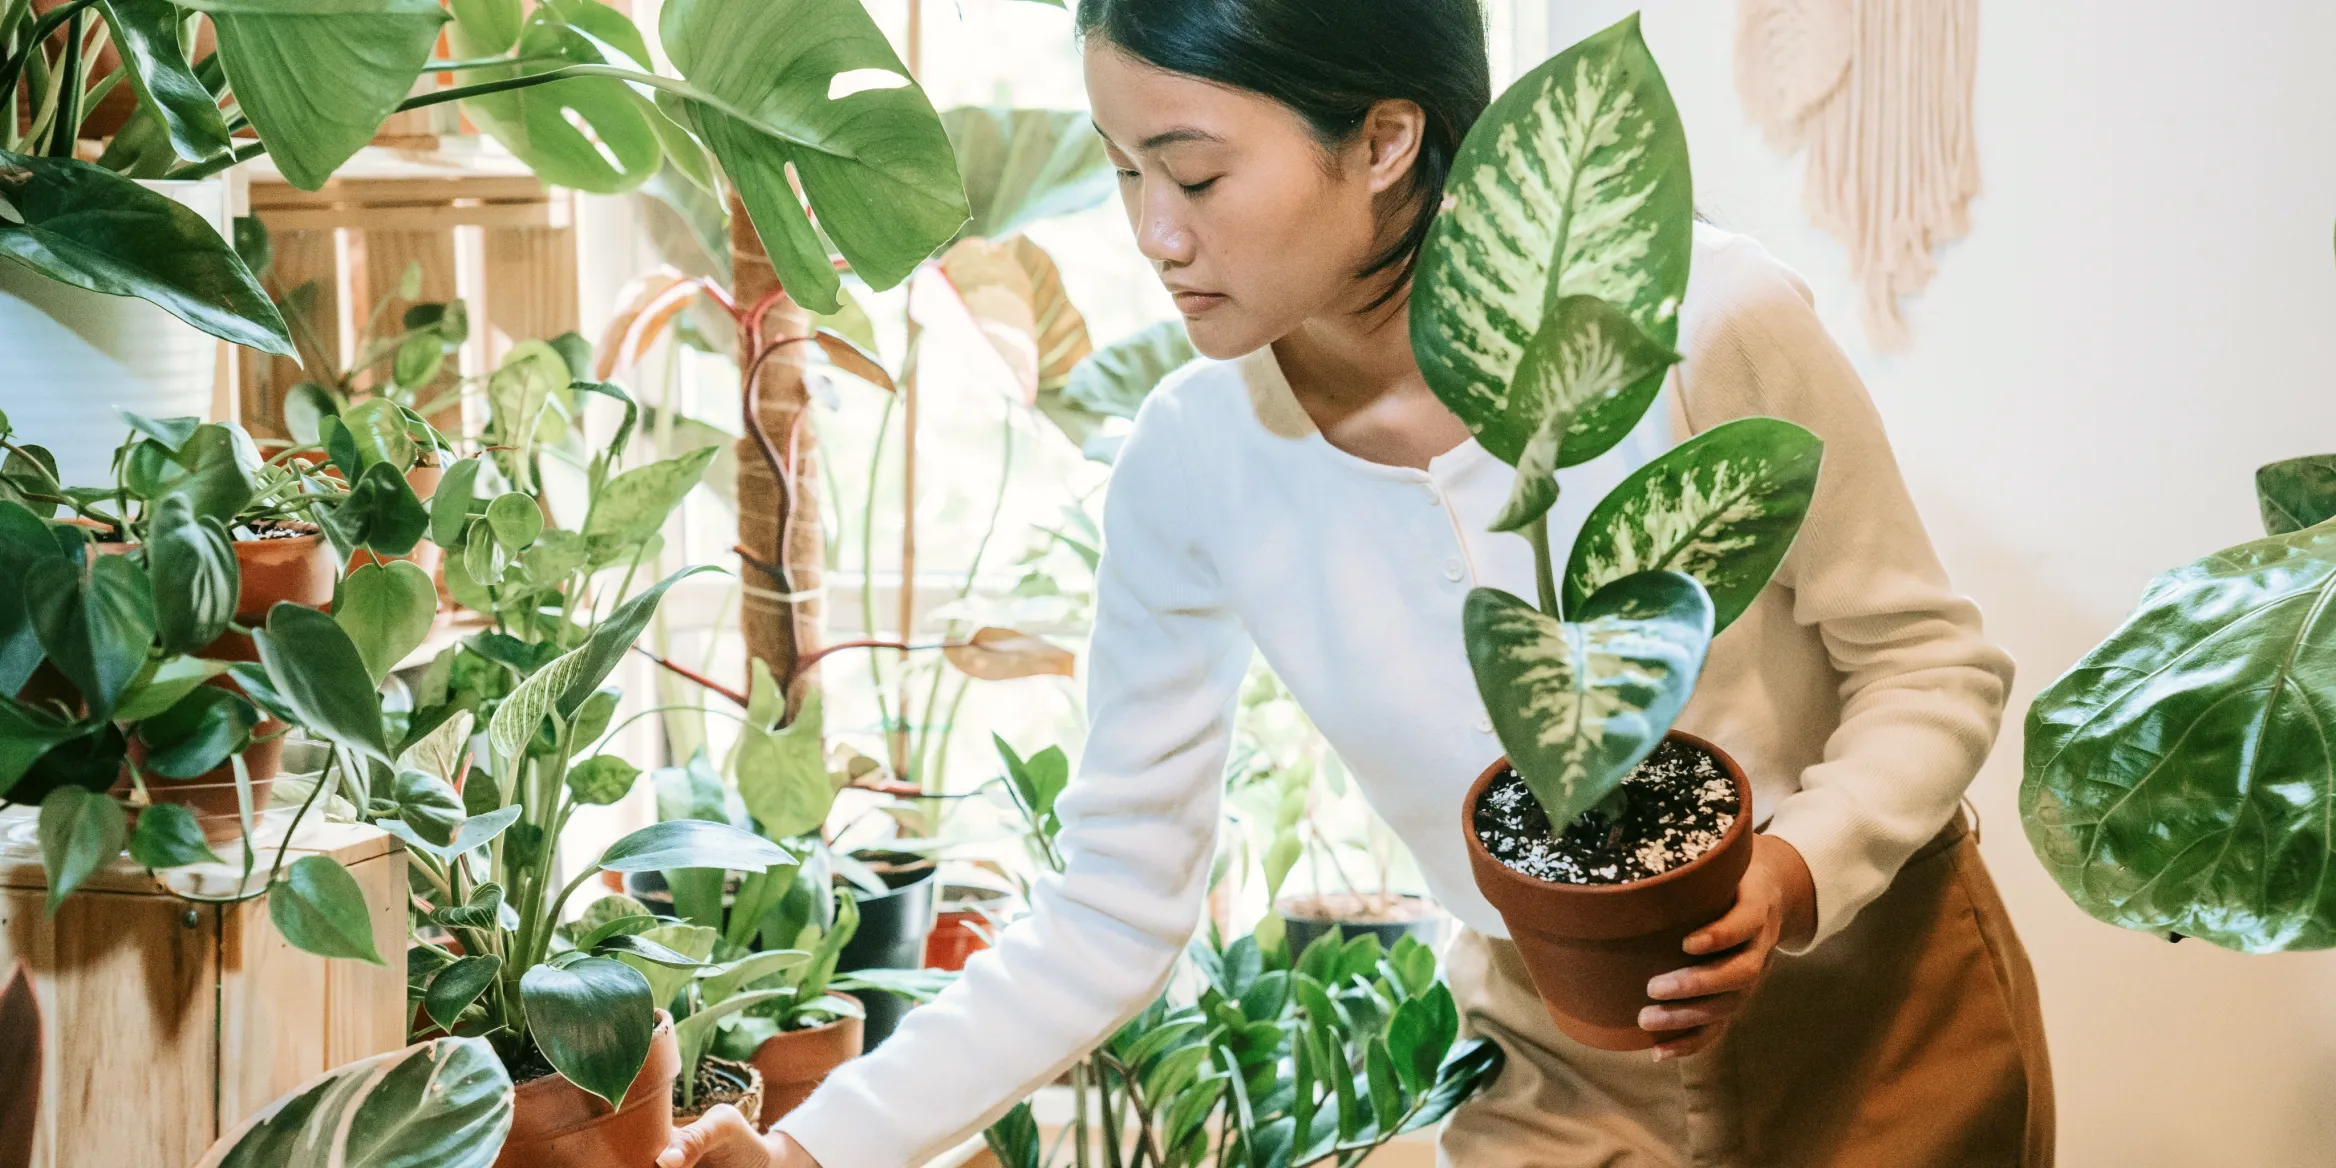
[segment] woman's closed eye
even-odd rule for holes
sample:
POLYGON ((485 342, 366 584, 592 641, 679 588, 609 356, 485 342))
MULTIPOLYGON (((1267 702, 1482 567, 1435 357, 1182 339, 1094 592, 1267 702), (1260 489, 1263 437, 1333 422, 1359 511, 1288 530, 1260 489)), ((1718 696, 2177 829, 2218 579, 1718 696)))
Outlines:
POLYGON ((1177 184, 1182 191, 1189 196, 1196 196, 1204 193, 1216 184, 1218 178, 1213 177, 1208 179, 1196 182, 1181 182, 1177 184))

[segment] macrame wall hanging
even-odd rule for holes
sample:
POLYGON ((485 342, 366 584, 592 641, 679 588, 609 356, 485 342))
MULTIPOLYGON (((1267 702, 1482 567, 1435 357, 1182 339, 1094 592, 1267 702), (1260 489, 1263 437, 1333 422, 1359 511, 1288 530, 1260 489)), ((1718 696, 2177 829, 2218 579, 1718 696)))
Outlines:
POLYGON ((1846 245, 1852 274, 1861 286, 1866 329, 1878 347, 1901 348, 1909 338, 1901 300, 1922 291, 1936 271, 1936 252, 1968 233, 1968 206, 1982 185, 1972 119, 1979 0, 1740 0, 1735 78, 1749 117, 1780 154, 1806 153, 1804 205, 1813 222, 1846 245))

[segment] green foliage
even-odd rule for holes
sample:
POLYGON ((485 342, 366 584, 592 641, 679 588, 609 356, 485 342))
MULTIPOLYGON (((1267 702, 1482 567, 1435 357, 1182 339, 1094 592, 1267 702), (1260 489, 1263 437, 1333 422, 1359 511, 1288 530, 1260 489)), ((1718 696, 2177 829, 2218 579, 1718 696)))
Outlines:
POLYGON ((971 236, 998 240, 1043 219, 1084 210, 1109 198, 1114 190, 1114 173, 1099 136, 1084 111, 959 106, 940 114, 965 184, 971 219, 965 230, 971 236))
POLYGON ((655 1005, 648 980, 627 964, 607 957, 581 956, 574 960, 537 966, 526 971, 520 986, 533 1038, 551 1065, 578 1087, 613 1104, 622 1098, 647 1058, 655 1025, 655 1005))
POLYGON ((2275 462, 2259 469, 2256 476, 2257 492, 2266 533, 2273 536, 2289 534, 2317 525, 2336 515, 2336 455, 2317 455, 2275 462))
POLYGON ((1075 368, 1059 394, 1041 393, 1037 406, 1089 457, 1109 462, 1117 444, 1097 442, 1106 418, 1133 419, 1151 392, 1171 373, 1200 357, 1180 320, 1157 323, 1094 353, 1075 368))
POLYGON ((345 1168, 427 1164, 435 1168, 491 1168, 512 1124, 512 1081, 489 1043, 475 1038, 442 1038, 347 1064, 301 1086, 239 1124, 212 1147, 196 1168, 345 1168))
POLYGON ((750 703, 728 765, 746 808, 764 834, 777 841, 816 832, 825 821, 837 791, 828 771, 822 750, 821 696, 817 687, 806 691, 801 710, 792 722, 780 725, 785 713, 785 696, 772 677, 766 663, 756 658, 751 664, 750 703))
POLYGON ((328 856, 310 855, 292 862, 269 892, 269 916, 280 934, 295 947, 324 956, 351 958, 384 965, 374 941, 373 922, 361 888, 346 868, 328 856))
POLYGON ((38 838, 49 885, 45 910, 50 914, 99 867, 122 851, 127 835, 126 818, 120 806, 104 794, 75 786, 63 786, 49 793, 41 802, 38 823, 38 838))
POLYGON ((377 686, 400 661, 426 640, 437 614, 437 594, 429 575, 409 560, 370 563, 354 569, 341 582, 333 617, 355 645, 370 680, 377 686))

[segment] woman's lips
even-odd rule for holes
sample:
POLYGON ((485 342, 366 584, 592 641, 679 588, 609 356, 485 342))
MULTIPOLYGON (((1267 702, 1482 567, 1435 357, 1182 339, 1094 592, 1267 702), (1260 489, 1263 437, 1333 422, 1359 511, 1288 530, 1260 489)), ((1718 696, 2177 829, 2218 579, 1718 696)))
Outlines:
POLYGON ((1200 316, 1224 303, 1230 298, 1221 294, 1187 291, 1174 293, 1174 300, 1179 312, 1188 317, 1200 316))

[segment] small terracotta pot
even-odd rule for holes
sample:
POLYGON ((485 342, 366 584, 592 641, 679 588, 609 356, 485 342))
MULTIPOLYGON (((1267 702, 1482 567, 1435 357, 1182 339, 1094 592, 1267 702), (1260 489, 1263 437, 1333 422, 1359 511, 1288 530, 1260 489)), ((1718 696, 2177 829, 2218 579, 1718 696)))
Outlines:
MULTIPOLYGON (((417 543, 410 553, 385 558, 413 562, 437 581, 443 568, 445 550, 425 537, 417 543)), ((417 465, 406 472, 405 478, 419 499, 427 504, 444 475, 443 467, 417 465)), ((382 562, 385 557, 378 557, 369 550, 360 549, 352 553, 348 565, 350 572, 366 565, 382 562)))
MULTIPOLYGON (((208 841, 215 843, 239 838, 243 832, 232 761, 191 780, 175 780, 147 774, 145 788, 152 802, 182 805, 190 809, 208 841)), ((249 777, 255 814, 268 809, 273 780, 280 773, 285 724, 268 718, 253 730, 255 740, 242 754, 249 777)), ((129 740, 127 752, 131 761, 143 767, 146 747, 134 734, 129 740)), ((132 789, 126 767, 113 790, 116 795, 128 795, 132 789)))
MULTIPOLYGON (((762 1075, 754 1065, 706 1055, 704 1061, 730 1077, 745 1084, 742 1096, 730 1102, 759 1130, 765 1090, 762 1075)), ((678 1100, 679 1082, 677 1077, 675 1111, 672 1123, 676 1127, 685 1127, 703 1117, 712 1107, 701 1097, 696 1106, 684 1111, 678 1100)))
POLYGON ((765 1087, 759 1123, 766 1128, 804 1102, 831 1073, 862 1053, 864 1042, 863 1019, 849 1017, 812 1029, 782 1033, 763 1042, 754 1053, 752 1063, 761 1074, 765 1087))
POLYGON ((986 936, 997 928, 979 906, 1001 906, 1011 894, 996 889, 948 886, 942 890, 942 903, 961 907, 943 909, 925 942, 923 968, 955 972, 961 971, 972 954, 991 947, 986 936))
POLYGON ((511 1131, 494 1163, 494 1168, 647 1168, 668 1146, 673 1128, 672 1090, 680 1071, 680 1054, 670 1015, 661 1009, 648 1058, 618 1106, 613 1109, 555 1072, 516 1086, 511 1131))
POLYGON ((1501 914, 1554 1023, 1567 1035, 1594 1048, 1612 1051, 1645 1050, 1669 1036, 1638 1028, 1638 1012, 1652 1001, 1645 992, 1650 979, 1694 962, 1681 947, 1686 936, 1722 916, 1732 905, 1752 854, 1752 795, 1743 771, 1724 751, 1702 739, 1674 730, 1668 738, 1710 755, 1728 774, 1738 790, 1739 813, 1719 844, 1689 864, 1646 880, 1616 885, 1583 885, 1549 882, 1517 872, 1490 855, 1475 831, 1475 810, 1497 776, 1509 768, 1505 758, 1491 765, 1470 788, 1463 806, 1463 824, 1472 871, 1479 889, 1501 914))
MULTIPOLYGON (((233 545, 241 578, 234 619, 245 626, 264 625, 268 612, 277 602, 289 602, 317 609, 330 608, 337 579, 337 568, 332 549, 320 532, 290 538, 236 541, 233 545)), ((249 636, 230 630, 202 649, 197 655, 215 660, 257 662, 256 646, 249 636)))

